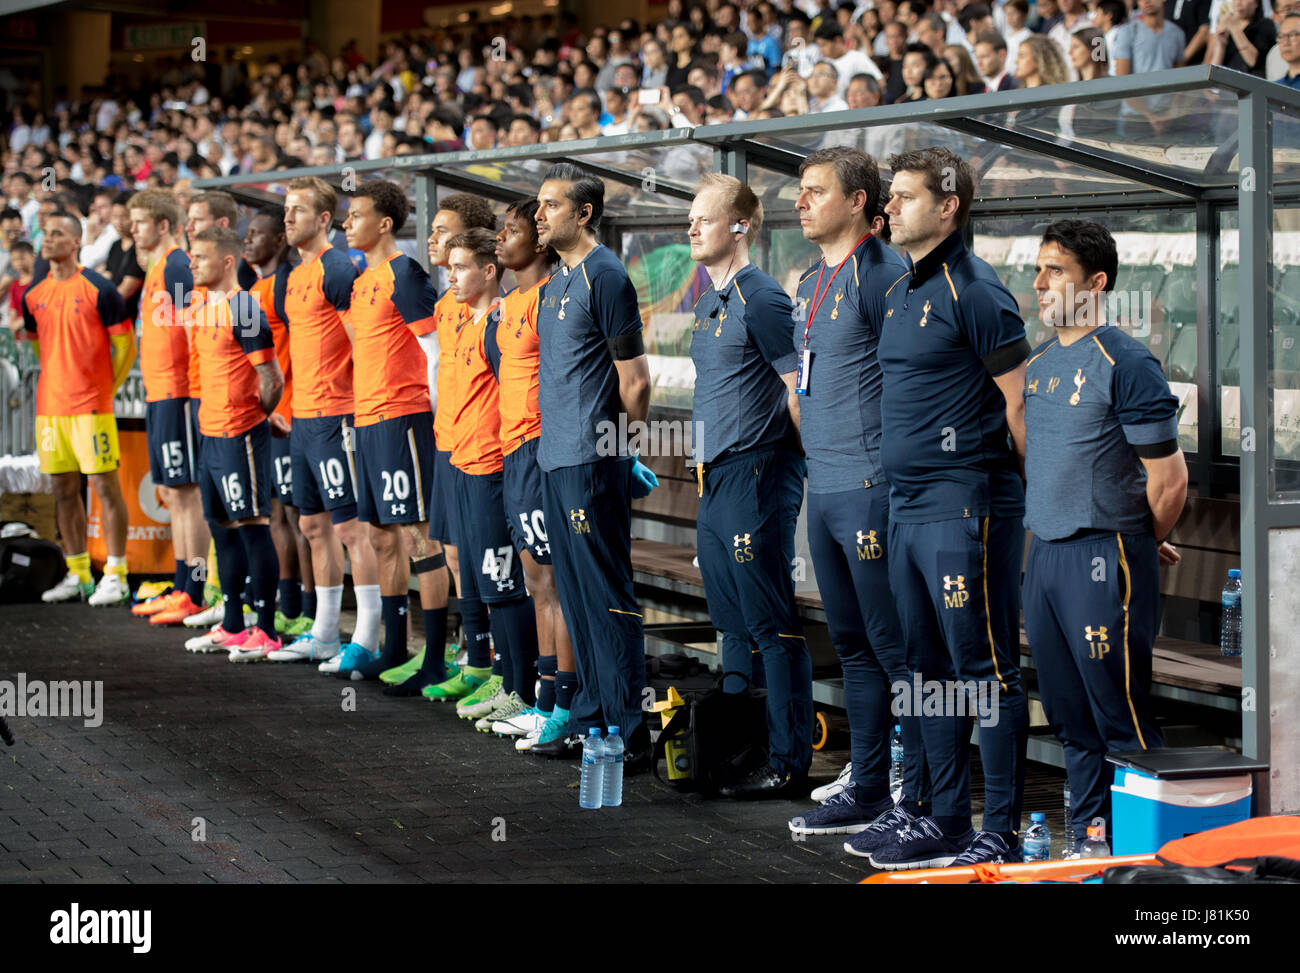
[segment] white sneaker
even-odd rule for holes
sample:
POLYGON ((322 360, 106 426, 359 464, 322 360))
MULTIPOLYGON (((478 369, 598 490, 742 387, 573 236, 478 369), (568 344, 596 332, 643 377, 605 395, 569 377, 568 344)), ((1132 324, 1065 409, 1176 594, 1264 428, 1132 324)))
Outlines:
POLYGON ((531 730, 525 735, 515 740, 515 747, 517 751, 524 752, 532 749, 533 745, 539 740, 541 731, 540 725, 537 729, 531 730))
POLYGON ((539 713, 535 708, 529 707, 515 717, 494 721, 491 726, 491 732, 504 736, 527 736, 534 731, 540 732, 540 728, 546 721, 546 717, 539 713))
POLYGON ((84 599, 94 590, 92 585, 84 588, 76 574, 70 572, 57 584, 41 594, 42 601, 46 603, 57 603, 84 599))
POLYGON ((501 703, 490 712, 475 722, 475 729, 481 732, 489 732, 496 723, 511 719, 523 713, 527 706, 517 692, 511 692, 502 699, 501 703))
POLYGON ((320 663, 317 667, 319 672, 326 673, 339 673, 343 659, 341 651, 339 653, 320 663))
POLYGON ((852 785, 852 763, 848 762, 834 781, 815 789, 811 792, 810 797, 814 802, 824 803, 843 792, 852 785))
POLYGON ((210 628, 221 623, 224 617, 224 609, 219 601, 197 613, 186 617, 183 622, 186 627, 199 628, 210 628))
POLYGON ((332 660, 339 654, 341 646, 339 641, 327 642, 318 640, 308 632, 285 646, 268 654, 267 659, 274 662, 288 662, 332 660))
POLYGON ((130 597, 130 592, 126 582, 125 576, 115 572, 109 572, 104 574, 88 600, 89 604, 94 607, 102 607, 122 604, 128 601, 130 597))
POLYGON ((188 639, 185 644, 186 651, 199 653, 229 652, 227 642, 240 637, 242 633, 231 634, 227 632, 219 625, 215 625, 208 633, 188 639))

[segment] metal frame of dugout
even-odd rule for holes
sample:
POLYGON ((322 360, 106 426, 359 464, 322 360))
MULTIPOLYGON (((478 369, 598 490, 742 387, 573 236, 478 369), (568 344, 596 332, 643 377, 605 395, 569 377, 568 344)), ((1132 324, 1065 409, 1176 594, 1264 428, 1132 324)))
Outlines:
POLYGON ((501 204, 534 193, 550 163, 573 161, 606 181, 603 241, 621 254, 625 234, 684 231, 695 180, 706 171, 726 172, 751 184, 765 204, 766 220, 755 261, 766 267, 773 233, 797 225, 794 203, 798 165, 809 152, 828 144, 854 144, 876 155, 887 179, 886 153, 926 145, 948 145, 972 163, 979 179, 967 234, 972 240, 983 221, 1016 216, 1043 220, 1077 216, 1107 220, 1135 212, 1195 214, 1195 402, 1201 433, 1188 459, 1192 490, 1203 496, 1240 496, 1241 561, 1246 582, 1244 605, 1242 752, 1273 767, 1269 779, 1256 782, 1260 810, 1293 811, 1300 805, 1300 599, 1287 599, 1288 583, 1300 568, 1300 463, 1278 454, 1274 375, 1274 208, 1300 207, 1300 92, 1222 67, 1200 66, 1147 74, 860 110, 481 151, 399 156, 382 160, 195 181, 195 189, 222 188, 253 205, 279 200, 275 187, 296 176, 319 175, 341 189, 379 176, 401 182, 412 200, 415 220, 403 234, 429 227, 439 193, 465 190, 501 204), (1221 217, 1237 219, 1241 458, 1223 453, 1216 332, 1218 309, 1235 295, 1221 294, 1221 217))

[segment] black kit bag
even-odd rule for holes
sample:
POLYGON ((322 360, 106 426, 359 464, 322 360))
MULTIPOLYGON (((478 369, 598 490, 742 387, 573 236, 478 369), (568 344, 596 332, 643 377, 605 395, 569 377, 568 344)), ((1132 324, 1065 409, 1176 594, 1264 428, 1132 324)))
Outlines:
POLYGON ((754 690, 743 673, 727 672, 718 678, 710 690, 682 693, 683 702, 661 733, 655 744, 654 770, 657 779, 678 789, 712 794, 762 765, 767 758, 766 690, 754 690), (723 681, 730 675, 740 676, 747 684, 746 690, 737 694, 722 692, 723 681), (660 759, 672 762, 667 779, 660 774, 660 759))
POLYGON ((50 541, 28 535, 0 539, 0 604, 9 604, 40 601, 41 594, 53 587, 63 578, 68 570, 61 547, 50 541))

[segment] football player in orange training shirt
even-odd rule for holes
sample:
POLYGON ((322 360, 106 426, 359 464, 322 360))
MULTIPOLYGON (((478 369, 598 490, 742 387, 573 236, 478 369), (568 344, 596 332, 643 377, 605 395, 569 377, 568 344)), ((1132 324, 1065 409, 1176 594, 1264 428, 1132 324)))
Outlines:
POLYGON ((458 716, 477 719, 476 729, 506 731, 505 722, 521 716, 535 704, 537 640, 535 609, 525 587, 521 562, 516 558, 503 500, 500 412, 495 335, 500 319, 500 265, 496 256, 496 234, 477 227, 449 240, 449 284, 458 300, 471 311, 471 320, 459 330, 453 366, 459 398, 453 422, 455 445, 451 458, 456 531, 461 543, 462 590, 476 584, 481 600, 489 606, 489 620, 501 672, 491 678, 497 689, 484 691, 481 702, 458 704, 458 716))
POLYGON ((58 526, 69 572, 64 579, 41 596, 48 603, 87 597, 95 607, 121 603, 129 597, 126 579, 127 511, 117 473, 119 453, 113 398, 135 358, 134 336, 122 300, 111 283, 93 271, 80 266, 77 259, 82 235, 79 219, 61 210, 46 218, 41 255, 49 262, 49 273, 23 294, 22 309, 27 335, 42 364, 37 391, 36 430, 41 470, 52 477, 58 526), (80 476, 85 472, 101 501, 108 558, 105 574, 96 588, 92 583, 80 476))
MULTIPOLYGON (((470 314, 448 289, 436 302, 436 333, 419 338, 428 356, 429 386, 435 410, 434 429, 437 449, 434 468, 429 537, 442 542, 452 583, 460 578, 455 532, 450 455, 454 447, 452 428, 458 390, 452 386, 456 331, 470 320, 470 314)), ((493 694, 490 679, 492 662, 487 611, 474 585, 457 592, 467 664, 455 671, 445 671, 442 663, 425 655, 421 667, 427 683, 421 693, 434 701, 461 701, 472 705, 493 694)), ((457 193, 442 199, 433 220, 427 242, 430 267, 447 268, 449 253, 447 245, 451 238, 474 227, 495 230, 495 217, 486 199, 466 193, 457 193)))
POLYGON ((218 642, 233 662, 258 660, 280 646, 273 623, 278 566, 269 526, 271 479, 269 415, 279 402, 284 385, 269 326, 255 296, 239 288, 236 273, 243 245, 237 233, 228 227, 212 227, 199 233, 191 243, 191 262, 195 284, 205 290, 186 315, 197 350, 204 397, 200 410, 199 488, 215 546, 225 609, 218 642), (251 603, 258 616, 255 627, 244 629, 240 591, 246 574, 251 580, 251 603))
POLYGON ((199 400, 189 398, 189 341, 182 321, 193 287, 189 258, 176 241, 184 217, 171 191, 152 188, 135 194, 127 203, 138 260, 147 272, 141 291, 140 367, 146 394, 146 430, 152 478, 169 513, 176 572, 171 593, 135 606, 132 611, 140 615, 163 615, 169 625, 201 611, 208 539, 196 477, 197 415, 199 400))
MULTIPOLYGON (((279 207, 262 211, 250 218, 244 238, 244 266, 251 267, 257 279, 248 290, 256 296, 270 326, 279 364, 285 377, 285 388, 279 404, 270 419, 272 432, 271 448, 274 483, 270 527, 280 565, 279 608, 276 614, 277 633, 298 636, 310 631, 315 615, 315 587, 312 575, 310 547, 299 529, 299 511, 293 503, 290 443, 292 394, 291 352, 287 327, 277 308, 283 310, 290 268, 282 211, 279 207)), ((197 204, 191 204, 192 215, 197 204)))
POLYGON ((537 312, 539 290, 548 278, 549 268, 558 258, 552 249, 538 243, 535 219, 538 202, 529 197, 508 207, 502 229, 497 235, 496 251, 503 265, 514 272, 517 287, 504 297, 498 326, 491 338, 499 354, 500 441, 503 454, 503 495, 506 517, 535 606, 539 646, 538 670, 541 677, 540 693, 532 710, 506 722, 503 731, 524 737, 516 742, 517 749, 526 750, 549 732, 551 738, 562 734, 567 724, 577 679, 570 642, 556 593, 547 529, 542 508, 541 473, 536 458, 540 429, 537 312))
POLYGON ((434 451, 433 415, 428 391, 426 361, 416 337, 433 332, 437 293, 422 266, 397 250, 395 236, 407 218, 409 205, 404 193, 393 183, 380 180, 365 184, 353 195, 344 226, 349 247, 363 251, 368 269, 356 279, 344 321, 353 344, 358 519, 368 524, 378 563, 385 634, 382 654, 359 648, 343 659, 338 673, 356 679, 377 677, 384 670, 405 662, 411 560, 418 575, 432 574, 440 584, 444 605, 448 578, 440 543, 427 539, 429 496, 434 451))
POLYGON ((285 201, 285 241, 299 252, 300 262, 289 272, 279 316, 288 328, 293 385, 290 443, 292 490, 301 528, 310 545, 316 595, 316 613, 311 630, 271 656, 271 661, 315 661, 322 672, 337 672, 346 652, 377 651, 381 610, 378 568, 366 525, 357 518, 356 459, 353 422, 354 400, 352 347, 341 315, 348 309, 357 272, 345 252, 330 245, 328 235, 337 205, 337 195, 329 184, 315 177, 290 180, 285 201), (339 620, 343 589, 343 550, 346 545, 358 611, 351 641, 341 646, 339 620))

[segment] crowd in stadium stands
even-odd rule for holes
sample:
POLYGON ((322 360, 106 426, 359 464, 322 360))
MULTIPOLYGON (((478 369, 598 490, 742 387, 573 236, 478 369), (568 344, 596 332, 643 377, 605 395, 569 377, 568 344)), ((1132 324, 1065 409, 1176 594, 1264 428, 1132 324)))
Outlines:
POLYGON ((665 19, 644 26, 629 18, 583 32, 571 13, 519 17, 385 43, 379 65, 368 63, 353 42, 333 58, 309 42, 301 55, 249 60, 228 49, 205 62, 165 61, 143 91, 118 78, 77 101, 61 101, 50 116, 19 99, 3 142, 3 189, 7 204, 0 216, 0 281, 5 305, 16 307, 32 245, 39 254, 42 212, 63 207, 84 217, 82 264, 108 271, 130 299, 142 274, 131 259, 124 194, 150 187, 171 187, 185 206, 195 178, 379 159, 403 154, 492 148, 862 108, 1153 71, 1189 64, 1219 64, 1300 89, 1300 3, 1263 0, 973 0, 872 0, 825 5, 816 0, 710 0, 702 5, 669 0, 665 19))

